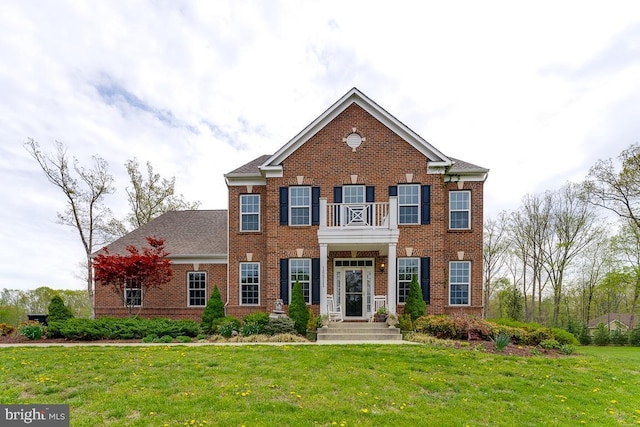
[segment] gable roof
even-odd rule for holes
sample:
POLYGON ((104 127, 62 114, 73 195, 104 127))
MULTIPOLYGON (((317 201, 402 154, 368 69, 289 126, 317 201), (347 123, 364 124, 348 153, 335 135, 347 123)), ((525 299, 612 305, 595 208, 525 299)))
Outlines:
POLYGON ((608 313, 593 319, 589 323, 589 328, 597 328, 599 323, 604 323, 606 327, 606 325, 616 322, 620 323, 631 330, 638 322, 640 316, 626 313, 608 313))
MULTIPOLYGON (((169 211, 136 229, 106 246, 111 254, 127 254, 126 246, 133 245, 139 248, 149 246, 145 238, 152 237, 165 239, 165 249, 169 254, 168 258, 173 259, 227 259, 227 210, 187 210, 185 211, 169 211)), ((96 255, 101 251, 97 251, 92 255, 96 255)))
POLYGON ((405 140, 430 160, 429 165, 433 167, 444 168, 451 165, 452 161, 446 156, 409 128, 361 92, 361 91, 354 87, 305 128, 260 166, 260 170, 264 172, 266 176, 280 176, 282 172, 281 162, 351 105, 356 104, 405 140))
POLYGON ((445 155, 360 91, 354 87, 331 106, 323 113, 272 155, 264 155, 224 175, 228 186, 232 180, 235 185, 256 184, 264 184, 264 178, 283 176, 282 162, 319 131, 350 106, 355 103, 410 144, 428 159, 427 168, 428 173, 432 173, 472 177, 484 181, 489 170, 463 161, 454 159, 445 155))

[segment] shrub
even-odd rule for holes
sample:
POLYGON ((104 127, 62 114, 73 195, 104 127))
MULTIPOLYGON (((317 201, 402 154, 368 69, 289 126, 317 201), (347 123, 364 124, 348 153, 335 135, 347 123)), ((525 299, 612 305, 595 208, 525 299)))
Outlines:
POLYGON ((269 322, 269 314, 265 312, 256 312, 245 315, 243 318, 242 334, 246 336, 250 335, 263 334, 265 333, 265 329, 269 322))
POLYGON ((610 337, 610 342, 615 345, 622 346, 626 345, 628 342, 628 334, 623 331, 617 329, 613 331, 612 330, 610 337))
POLYGON ((561 353, 565 355, 569 355, 575 352, 575 346, 567 344, 560 344, 559 348, 558 348, 561 353))
POLYGON ((0 326, 0 336, 8 336, 14 333, 15 332, 15 328, 12 326, 6 323, 1 323, 0 326))
POLYGON ((172 343, 174 339, 171 335, 165 335, 161 337, 160 337, 158 341, 162 343, 172 343))
POLYGON ((309 309, 309 319, 307 325, 307 330, 310 331, 317 331, 318 325, 318 318, 315 314, 312 309, 309 309))
POLYGON ((142 337, 142 342, 145 343, 150 343, 157 342, 158 338, 158 336, 154 334, 150 334, 152 335, 148 335, 143 338, 142 337))
POLYGON ((270 335, 291 334, 296 334, 295 324, 290 318, 286 317, 279 317, 270 319, 269 318, 269 323, 266 328, 266 333, 270 335))
POLYGON ((583 345, 590 345, 592 342, 592 337, 589 329, 587 325, 583 325, 580 331, 578 338, 580 344, 583 345))
POLYGON ((204 310, 202 317, 201 325, 202 331, 208 334, 215 333, 219 321, 225 317, 224 310, 224 306, 219 289, 216 284, 204 310))
POLYGON ((414 327, 413 322, 410 315, 408 314, 403 314, 399 316, 398 320, 401 331, 413 331, 414 327))
POLYGON ((629 332, 628 341, 629 345, 634 346, 640 346, 640 325, 633 329, 629 332))
POLYGON ((289 316, 294 323, 297 333, 304 335, 306 331, 307 324, 309 319, 309 314, 304 297, 301 284, 297 280, 293 286, 289 308, 289 316))
POLYGON ((236 332, 236 333, 240 331, 240 321, 236 318, 232 316, 227 316, 221 320, 216 331, 221 335, 227 338, 231 336, 236 332))
POLYGON ((504 333, 499 333, 494 339, 495 344, 497 352, 498 351, 502 351, 510 344, 511 340, 510 336, 504 333))
POLYGON ((34 321, 27 321, 21 323, 18 327, 18 334, 22 335, 30 340, 34 340, 41 339, 43 335, 44 329, 42 325, 38 322, 34 321))
POLYGON ((558 328, 551 328, 551 332, 552 336, 559 344, 578 345, 579 343, 578 339, 570 332, 566 330, 558 328))
POLYGON ((511 342, 515 344, 519 344, 524 343, 527 339, 527 334, 525 330, 521 328, 503 325, 491 322, 487 322, 491 328, 491 332, 492 336, 496 336, 500 334, 504 334, 510 337, 511 342))
POLYGON ((423 298, 422 291, 419 284, 417 275, 413 274, 412 280, 405 304, 404 311, 405 314, 409 314, 413 322, 420 317, 425 315, 426 311, 426 303, 423 298))
POLYGON ((539 346, 545 349, 555 349, 559 348, 560 345, 558 341, 554 339, 544 339, 546 340, 542 340, 539 344, 539 346))
POLYGON ((606 327, 602 321, 598 325, 594 334, 593 341, 594 344, 600 346, 605 346, 609 344, 610 340, 610 335, 609 331, 606 327))
POLYGON ((553 338, 553 334, 550 328, 547 328, 540 326, 539 327, 528 332, 526 339, 525 344, 533 346, 537 346, 543 341, 553 338))
POLYGON ((459 333, 453 320, 450 316, 442 315, 431 315, 427 316, 422 316, 415 320, 414 325, 416 332, 421 333, 425 333, 441 339, 454 339, 458 337, 459 333))
POLYGON ((187 336, 183 335, 181 335, 176 337, 176 340, 181 343, 188 343, 192 342, 192 337, 187 336))
POLYGON ((68 319, 73 318, 74 316, 70 309, 65 305, 63 299, 58 295, 54 295, 51 300, 48 306, 48 322, 57 321, 64 321, 68 319))

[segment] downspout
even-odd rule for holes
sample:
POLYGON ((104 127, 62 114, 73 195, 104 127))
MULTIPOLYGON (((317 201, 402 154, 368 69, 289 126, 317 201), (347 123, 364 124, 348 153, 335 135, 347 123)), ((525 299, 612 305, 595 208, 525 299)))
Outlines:
POLYGON ((226 265, 226 301, 224 305, 224 313, 227 317, 227 306, 229 305, 230 301, 229 295, 230 291, 229 274, 229 266, 230 262, 229 251, 230 234, 229 229, 230 229, 229 224, 229 209, 227 209, 227 231, 226 229, 227 237, 227 241, 226 256, 227 260, 226 265))

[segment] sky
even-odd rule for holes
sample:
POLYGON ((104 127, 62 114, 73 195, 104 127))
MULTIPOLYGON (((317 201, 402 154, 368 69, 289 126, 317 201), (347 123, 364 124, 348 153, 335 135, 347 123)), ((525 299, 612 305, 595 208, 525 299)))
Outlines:
POLYGON ((117 217, 123 218, 128 210, 125 189, 129 184, 124 162, 135 157, 142 166, 148 161, 163 178, 176 177, 176 190, 190 201, 200 200, 202 209, 227 209, 227 192, 223 175, 263 154, 274 153, 354 86, 445 154, 490 169, 485 188, 485 218, 519 208, 523 196, 556 189, 568 181, 581 181, 597 159, 615 158, 625 148, 640 141, 640 1, 610 1, 312 1, 162 1, 70 1, 0 0, 0 288, 31 289, 46 285, 55 289, 85 289, 80 264, 85 255, 76 230, 57 223, 57 212, 65 209, 63 193, 49 182, 23 145, 30 137, 39 142, 43 151, 53 152, 57 140, 83 165, 90 166, 94 154, 107 161, 117 191, 105 200, 117 217))

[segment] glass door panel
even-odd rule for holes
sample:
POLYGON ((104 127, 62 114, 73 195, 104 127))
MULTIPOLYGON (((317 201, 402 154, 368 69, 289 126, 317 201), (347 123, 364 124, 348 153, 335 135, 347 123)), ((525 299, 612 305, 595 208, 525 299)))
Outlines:
POLYGON ((363 304, 364 300, 363 295, 363 269, 347 269, 345 272, 345 316, 362 317, 363 315, 363 304))

